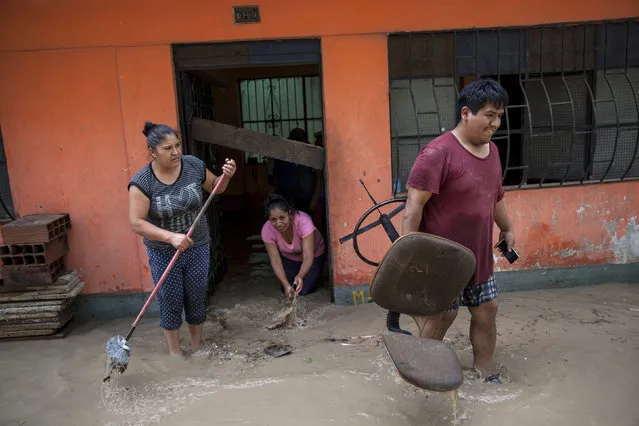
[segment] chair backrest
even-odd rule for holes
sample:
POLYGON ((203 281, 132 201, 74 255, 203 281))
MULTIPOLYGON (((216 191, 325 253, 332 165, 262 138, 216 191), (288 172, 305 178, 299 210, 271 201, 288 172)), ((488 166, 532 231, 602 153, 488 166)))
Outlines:
POLYGON ((453 241, 424 233, 411 233, 401 237, 392 244, 377 268, 370 285, 370 295, 374 302, 385 309, 404 314, 424 316, 436 314, 447 309, 461 293, 474 274, 476 262, 474 254, 467 248, 453 241))

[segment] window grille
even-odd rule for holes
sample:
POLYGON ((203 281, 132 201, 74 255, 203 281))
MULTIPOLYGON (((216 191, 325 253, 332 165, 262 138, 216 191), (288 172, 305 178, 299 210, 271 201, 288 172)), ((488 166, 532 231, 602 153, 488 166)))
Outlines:
MULTIPOLYGON (((322 129, 323 118, 321 81, 319 76, 309 76, 305 77, 294 77, 255 79, 240 80, 240 89, 242 127, 271 135, 287 138, 291 130, 298 127, 305 130, 311 143, 315 142, 313 135, 322 129)), ((245 153, 245 162, 251 161, 264 162, 266 158, 250 153, 245 153)))
POLYGON ((394 192, 403 191, 413 163, 420 149, 438 136, 453 129, 457 122, 455 106, 459 90, 476 78, 483 77, 497 79, 509 93, 510 101, 499 128, 493 139, 498 147, 502 164, 504 185, 509 189, 625 180, 639 177, 639 20, 630 19, 622 21, 437 32, 391 34, 388 41, 391 112, 391 144, 394 192))

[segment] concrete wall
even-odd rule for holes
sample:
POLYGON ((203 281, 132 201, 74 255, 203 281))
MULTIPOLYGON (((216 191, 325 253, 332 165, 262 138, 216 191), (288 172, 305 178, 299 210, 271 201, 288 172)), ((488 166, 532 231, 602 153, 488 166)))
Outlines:
MULTIPOLYGON (((452 3, 399 0, 392 2, 349 1, 300 2, 292 0, 268 0, 261 2, 262 24, 233 25, 230 1, 55 0, 51 1, 13 0, 0 3, 0 118, 17 214, 59 211, 70 211, 73 223, 68 266, 79 269, 86 283, 85 293, 137 292, 150 287, 146 256, 140 239, 128 229, 126 184, 132 174, 147 161, 142 126, 145 119, 177 125, 177 118, 170 43, 301 37, 322 37, 329 200, 334 283, 338 290, 365 284, 373 271, 356 258, 349 243, 340 246, 336 239, 350 232, 361 214, 370 204, 357 181, 365 172, 367 184, 379 199, 390 197, 391 185, 386 32, 517 25, 618 18, 639 15, 639 4, 635 0, 587 1, 514 1, 507 7, 491 7, 469 0, 452 3)), ((507 198, 517 226, 522 259, 515 268, 535 268, 637 261, 636 213, 639 202, 639 183, 625 183, 565 189, 509 192, 507 198)), ((382 233, 376 233, 369 254, 381 255, 388 244, 382 233)), ((498 268, 507 268, 498 260, 498 268)))

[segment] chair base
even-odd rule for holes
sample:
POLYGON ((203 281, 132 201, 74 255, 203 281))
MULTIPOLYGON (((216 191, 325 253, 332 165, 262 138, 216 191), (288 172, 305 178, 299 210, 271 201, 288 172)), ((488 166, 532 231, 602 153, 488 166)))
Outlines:
POLYGON ((398 333, 384 333, 383 340, 386 350, 398 373, 404 380, 421 389, 438 392, 446 392, 453 391, 459 388, 463 382, 463 373, 461 364, 454 350, 439 340, 424 338, 398 333))

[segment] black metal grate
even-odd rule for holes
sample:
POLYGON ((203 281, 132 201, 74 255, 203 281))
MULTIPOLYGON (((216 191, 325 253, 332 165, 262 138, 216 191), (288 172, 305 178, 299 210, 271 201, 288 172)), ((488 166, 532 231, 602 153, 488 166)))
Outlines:
POLYGON ((424 145, 457 125, 455 106, 459 89, 479 76, 497 79, 509 93, 510 103, 494 139, 500 151, 505 187, 519 187, 577 184, 639 178, 639 20, 630 19, 621 21, 511 28, 396 34, 389 36, 389 63, 391 110, 392 154, 394 192, 402 191, 416 155, 424 145))
MULTIPOLYGON (((312 144, 314 134, 322 130, 323 122, 321 80, 319 76, 294 77, 251 79, 240 80, 240 90, 242 127, 276 136, 287 137, 292 129, 301 128, 306 131, 312 144)), ((265 158, 249 153, 245 153, 245 162, 255 158, 262 163, 265 158)))
MULTIPOLYGON (((215 106, 210 82, 189 72, 179 71, 179 88, 178 95, 181 118, 180 122, 181 126, 180 130, 185 152, 202 159, 213 173, 220 174, 218 167, 216 145, 197 141, 191 137, 190 127, 191 121, 194 117, 211 120, 215 119, 215 106)), ((215 291, 215 287, 225 275, 226 269, 226 250, 222 235, 218 231, 220 227, 220 212, 217 201, 215 199, 207 211, 206 216, 211 233, 209 269, 209 275, 207 279, 207 292, 210 294, 215 291)), ((209 195, 205 193, 205 197, 209 195)))

